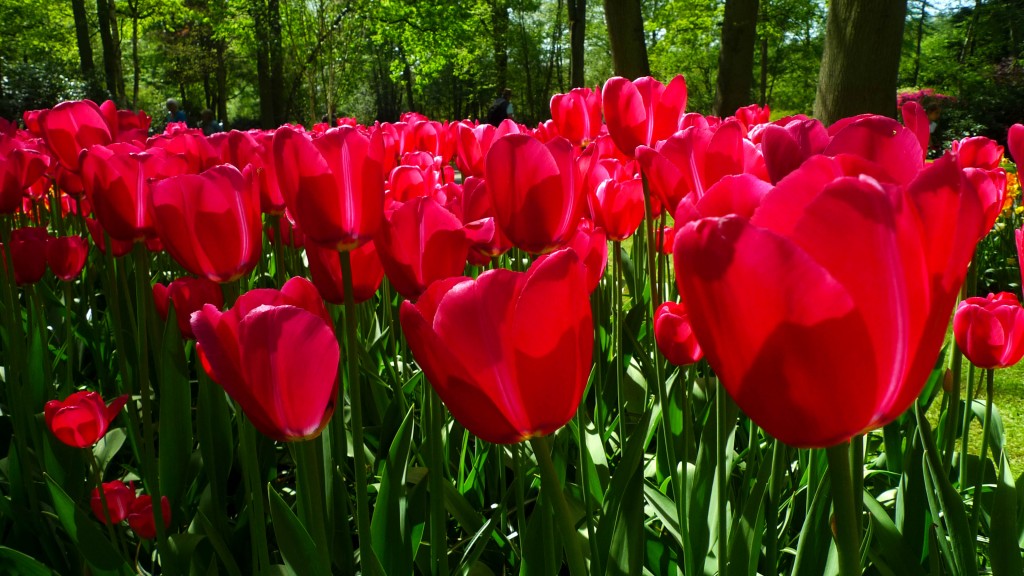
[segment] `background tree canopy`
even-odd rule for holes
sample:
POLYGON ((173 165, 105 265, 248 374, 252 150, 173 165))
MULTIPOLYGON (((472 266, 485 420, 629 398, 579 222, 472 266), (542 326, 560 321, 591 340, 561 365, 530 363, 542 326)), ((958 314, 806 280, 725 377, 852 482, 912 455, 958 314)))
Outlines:
MULTIPOLYGON (((271 126, 290 121, 312 124, 326 115, 356 117, 359 121, 396 120, 403 111, 416 111, 438 119, 480 118, 502 86, 513 89, 517 120, 529 124, 547 119, 549 97, 572 88, 570 23, 578 22, 583 85, 598 85, 616 71, 603 2, 575 0, 453 0, 439 3, 419 0, 101 0, 7 0, 0 5, 0 116, 17 119, 24 110, 42 108, 73 98, 113 99, 123 106, 148 111, 158 129, 165 118, 164 101, 171 96, 181 101, 192 125, 207 108, 230 127, 271 126)), ((1024 92, 1024 0, 908 0, 898 83, 902 91, 930 88, 947 96, 942 124, 945 139, 976 133, 1003 139, 1008 124, 1020 119, 1024 92)), ((827 7, 823 0, 761 0, 758 5, 748 101, 770 105, 774 116, 812 112, 823 53, 827 7)), ((691 109, 710 114, 715 103, 725 0, 635 0, 621 4, 640 7, 649 69, 659 79, 684 74, 689 87, 691 109)))

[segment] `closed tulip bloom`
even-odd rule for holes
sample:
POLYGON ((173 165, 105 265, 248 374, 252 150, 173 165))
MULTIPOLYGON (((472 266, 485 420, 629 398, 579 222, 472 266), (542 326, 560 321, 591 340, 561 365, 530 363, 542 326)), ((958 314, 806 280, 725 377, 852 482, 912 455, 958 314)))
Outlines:
POLYGON ((956 342, 966 358, 979 368, 1005 368, 1015 365, 1024 355, 1024 311, 1015 295, 1007 292, 996 294, 990 294, 986 297, 971 297, 961 302, 954 316, 953 329, 956 342))
POLYGON ((642 181, 638 179, 630 179, 623 181, 618 181, 614 179, 607 179, 596 187, 590 197, 590 204, 595 224, 605 229, 610 239, 616 241, 621 241, 633 235, 643 219, 645 210, 642 181))
POLYGON ((40 133, 61 166, 73 172, 80 171, 80 152, 94 145, 108 145, 114 141, 113 134, 105 116, 98 105, 88 100, 62 102, 50 110, 42 111, 39 117, 40 133))
POLYGON ((694 333, 685 308, 682 304, 674 302, 664 302, 654 313, 654 330, 655 338, 659 351, 673 364, 677 366, 683 366, 695 363, 703 357, 703 353, 694 333))
POLYGON ((113 239, 130 242, 143 240, 148 236, 156 235, 151 208, 149 181, 185 173, 188 165, 183 158, 159 150, 145 151, 131 144, 116 143, 108 146, 92 146, 83 154, 82 167, 82 182, 100 224, 113 239))
MULTIPOLYGON (((150 540, 156 538, 157 533, 151 495, 143 495, 136 498, 132 503, 126 519, 130 527, 139 538, 150 540)), ((161 509, 164 527, 165 529, 169 528, 171 521, 171 510, 167 496, 161 496, 161 509)))
POLYGON ((46 240, 46 261, 53 273, 61 280, 67 282, 77 277, 82 271, 88 255, 88 242, 82 236, 67 236, 57 238, 51 237, 46 240))
POLYGON ((1007 146, 1010 156, 1015 163, 1019 166, 1024 163, 1024 124, 1017 123, 1011 126, 1008 132, 1007 140, 1008 144, 1007 146))
POLYGON ((131 506, 137 497, 134 488, 119 480, 102 483, 103 491, 102 497, 98 488, 94 488, 91 495, 90 504, 91 509, 99 521, 103 523, 108 523, 104 509, 103 500, 106 499, 106 509, 109 514, 110 523, 117 524, 125 520, 128 516, 131 506))
MULTIPOLYGON (((338 250, 326 248, 310 243, 306 249, 312 281, 326 302, 340 305, 344 303, 344 286, 338 250)), ((353 296, 354 303, 360 303, 370 299, 380 287, 384 277, 384 271, 373 240, 349 252, 352 272, 353 296)))
POLYGON ((521 274, 503 269, 485 271, 478 279, 456 278, 433 283, 416 303, 402 302, 400 321, 416 361, 455 419, 475 435, 488 442, 508 444, 552 433, 571 419, 576 412, 590 373, 594 335, 584 270, 574 252, 565 249, 521 274))
POLYGON ((561 136, 545 144, 526 134, 511 134, 495 141, 486 157, 486 179, 497 224, 512 244, 528 252, 541 254, 552 251, 564 244, 575 232, 585 204, 583 189, 584 179, 577 168, 573 145, 561 136))
MULTIPOLYGON (((908 185, 884 184, 868 176, 846 175, 826 176, 829 170, 841 171, 846 164, 839 158, 807 163, 777 184, 750 219, 736 214, 690 221, 677 232, 674 255, 681 298, 686 302, 692 327, 712 367, 741 409, 770 434, 793 446, 826 447, 891 422, 917 398, 941 348, 950 316, 975 246, 991 226, 984 199, 948 155, 911 177, 898 165, 911 166, 921 158, 916 138, 909 132, 911 147, 892 146, 892 142, 861 143, 869 155, 887 147, 899 156, 882 159, 886 166, 876 168, 898 179, 910 178, 908 185)), ((873 137, 891 138, 893 131, 878 130, 873 137)))
POLYGON ((218 282, 229 282, 251 272, 260 258, 262 243, 262 231, 259 193, 248 168, 244 174, 229 165, 219 165, 198 175, 187 174, 152 183, 153 219, 165 249, 190 273, 218 282))
POLYGON ((588 143, 597 137, 602 127, 601 93, 600 88, 593 89, 582 87, 573 89, 567 94, 556 94, 551 98, 550 107, 552 120, 559 134, 577 145, 588 143))
POLYGON ((375 242, 385 273, 396 290, 406 298, 415 299, 433 282, 441 279, 462 275, 470 247, 470 242, 462 228, 462 223, 451 213, 431 198, 420 197, 407 202, 393 212, 377 237, 375 242))
POLYGON ((290 441, 316 437, 328 423, 335 409, 339 347, 332 328, 331 320, 314 285, 303 278, 292 278, 280 290, 266 289, 252 290, 242 295, 230 310, 224 313, 209 303, 193 315, 191 321, 204 369, 239 405, 258 430, 273 440, 290 441))
POLYGON ((21 207, 25 191, 41 178, 49 165, 49 156, 37 150, 28 148, 20 141, 10 137, 0 135, 0 213, 11 214, 21 207))
POLYGON ((280 189, 290 212, 309 240, 339 250, 350 250, 372 239, 384 220, 384 205, 383 136, 377 131, 370 137, 351 127, 334 128, 312 141, 305 135, 287 127, 277 129, 273 142, 276 171, 280 189))
MULTIPOLYGON (((87 228, 94 245, 104 254, 106 253, 106 241, 105 232, 98 220, 86 217, 85 219, 87 228)), ((120 240, 110 237, 109 239, 113 255, 118 258, 132 251, 133 246, 133 242, 120 240)))
MULTIPOLYGON (((35 284, 41 280, 46 270, 46 245, 49 237, 45 229, 40 227, 25 227, 12 231, 10 240, 11 250, 11 257, 13 261, 15 283, 19 285, 35 284)), ((6 265, 6 258, 3 263, 6 265)))
POLYGON ((68 396, 64 401, 52 400, 46 403, 44 407, 45 420, 52 433, 62 442, 72 447, 83 448, 92 446, 105 435, 112 421, 128 401, 129 395, 123 395, 113 400, 109 405, 105 404, 99 393, 91 391, 80 391, 68 396))
POLYGON ((631 81, 617 76, 606 81, 601 93, 603 109, 608 132, 618 149, 627 156, 633 157, 637 146, 654 146, 658 141, 666 139, 679 129, 679 121, 683 117, 687 98, 687 89, 683 76, 678 75, 666 86, 650 76, 631 81))
POLYGON ((175 279, 166 286, 158 282, 152 286, 155 308, 163 320, 167 320, 172 302, 177 323, 182 336, 188 339, 195 339, 190 323, 191 315, 209 303, 219 309, 223 304, 223 295, 219 284, 205 278, 191 278, 187 277, 175 279))

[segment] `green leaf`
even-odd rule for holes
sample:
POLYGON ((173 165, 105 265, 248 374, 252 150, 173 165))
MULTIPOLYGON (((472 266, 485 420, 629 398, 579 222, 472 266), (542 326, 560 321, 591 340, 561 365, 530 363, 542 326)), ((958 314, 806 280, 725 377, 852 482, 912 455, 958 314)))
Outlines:
POLYGON ((824 572, 832 540, 831 536, 830 517, 831 500, 829 475, 824 474, 816 488, 814 497, 800 533, 792 576, 821 576, 824 572))
POLYGON ((1017 493, 1005 454, 1001 457, 994 498, 994 506, 991 517, 990 544, 990 557, 993 576, 1016 576, 1024 573, 1024 565, 1022 565, 1021 549, 1018 543, 1016 525, 1016 519, 1018 506, 1017 493))
POLYGON ((409 574, 413 572, 414 545, 407 515, 409 507, 408 495, 405 487, 414 427, 413 408, 409 407, 390 449, 384 464, 379 491, 371 522, 371 531, 373 546, 386 574, 409 574))
POLYGON ((898 575, 905 576, 924 576, 924 572, 891 519, 886 511, 871 494, 864 492, 863 497, 864 506, 868 510, 874 536, 871 540, 870 554, 879 558, 898 575))
POLYGON ((50 576, 54 574, 52 570, 33 558, 18 551, 4 546, 0 546, 0 573, 9 574, 15 574, 19 576, 50 576))
POLYGON ((222 534, 213 525, 201 508, 196 513, 196 519, 214 550, 227 570, 230 576, 241 576, 241 572, 235 560, 230 548, 224 540, 222 534))
POLYGON ((650 424, 650 410, 637 425, 637 432, 630 436, 619 464, 611 480, 605 499, 604 511, 597 531, 598 549, 609 551, 604 574, 639 574, 643 563, 645 541, 643 525, 644 482, 642 465, 646 447, 646 435, 638 432, 647 429, 650 424))
POLYGON ((89 564, 98 570, 106 572, 120 572, 126 574, 132 574, 129 565, 90 517, 81 510, 52 478, 44 474, 58 518, 77 548, 89 564))
POLYGON ((186 480, 193 448, 191 385, 181 337, 171 304, 162 340, 162 349, 159 367, 160 402, 159 409, 159 474, 161 490, 175 507, 179 504, 186 487, 186 480))
POLYGON ((729 533, 729 556, 730 574, 740 573, 750 576, 756 576, 762 541, 765 530, 765 506, 769 503, 766 494, 772 471, 771 461, 762 461, 758 468, 757 477, 747 496, 741 513, 734 514, 732 527, 729 533))
POLYGON ((329 567, 323 566, 318 559, 322 558, 316 551, 315 545, 309 534, 296 516, 273 487, 268 482, 267 487, 274 532, 282 554, 287 566, 297 574, 313 576, 330 576, 329 567))

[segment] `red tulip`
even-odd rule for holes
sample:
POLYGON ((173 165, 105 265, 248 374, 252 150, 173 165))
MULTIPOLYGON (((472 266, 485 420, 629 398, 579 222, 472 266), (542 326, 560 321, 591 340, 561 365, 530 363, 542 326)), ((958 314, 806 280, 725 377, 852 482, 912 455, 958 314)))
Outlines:
POLYGON ((783 124, 779 123, 765 126, 760 133, 760 145, 770 180, 774 185, 787 175, 795 170, 808 158, 822 152, 830 141, 828 133, 819 120, 799 118, 795 118, 783 124))
POLYGON ((90 447, 105 435, 112 421, 129 400, 129 395, 123 395, 113 400, 109 405, 105 405, 101 395, 92 391, 80 391, 68 396, 64 401, 52 400, 44 405, 44 414, 47 425, 58 440, 70 446, 81 448, 90 447))
POLYGON ((82 167, 82 177, 84 188, 94 208, 97 219, 112 238, 124 241, 138 241, 155 234, 148 181, 184 173, 187 168, 186 162, 180 157, 160 151, 145 151, 133 145, 117 143, 107 146, 92 146, 83 154, 82 167))
POLYGON ((683 366, 695 363, 703 357, 703 352, 694 333, 685 308, 681 303, 671 302, 664 302, 654 313, 654 330, 655 338, 659 351, 674 365, 683 366))
MULTIPOLYGON (((131 504, 127 519, 129 525, 139 538, 150 540, 156 538, 157 533, 151 495, 143 495, 136 498, 131 504)), ((169 528, 171 521, 171 510, 167 496, 161 496, 161 509, 164 527, 165 529, 169 528)))
POLYGON ((107 515, 104 511, 103 499, 106 499, 106 509, 109 514, 110 523, 118 524, 127 518, 131 507, 137 497, 134 488, 119 480, 102 483, 103 491, 102 498, 98 487, 93 489, 90 501, 90 506, 94 514, 100 522, 107 524, 107 515))
POLYGON ((906 184, 916 177, 924 166, 924 155, 916 135, 909 129, 890 118, 879 116, 866 115, 838 121, 828 129, 833 135, 830 142, 822 153, 827 156, 852 155, 860 159, 872 162, 881 169, 873 174, 880 181, 906 184))
POLYGON ((566 139, 559 137, 545 144, 525 134, 512 134, 495 141, 486 157, 486 178, 498 226, 515 246, 533 254, 549 252, 563 245, 575 232, 585 202, 582 189, 583 181, 575 162, 573 145, 566 139))
POLYGON ((53 273, 61 280, 67 282, 71 281, 80 274, 85 264, 88 253, 88 242, 82 236, 67 236, 57 238, 51 237, 47 239, 45 252, 46 256, 46 261, 53 273))
MULTIPOLYGON (((825 176, 821 162, 810 162, 784 179, 765 198, 751 219, 736 215, 699 219, 678 230, 674 253, 680 294, 687 304, 693 330, 712 367, 740 407, 767 432, 792 446, 829 446, 892 421, 916 399, 935 362, 955 302, 975 246, 989 228, 984 200, 948 155, 923 170, 906 186, 882 184, 868 176, 825 176)), ((888 165, 883 171, 906 178, 905 168, 893 166, 890 158, 879 158, 888 165)), ((907 163, 920 158, 916 139, 908 131, 913 150, 908 150, 907 163)), ((839 169, 845 164, 838 159, 827 162, 839 169)))
POLYGON ((618 181, 614 179, 607 179, 599 185, 590 195, 590 204, 595 224, 605 229, 610 239, 620 241, 632 236, 643 220, 645 211, 642 180, 638 179, 631 179, 623 181, 618 181))
POLYGON ((966 358, 979 368, 1005 368, 1016 364, 1024 355, 1024 310, 1014 294, 1006 292, 990 294, 986 297, 971 297, 961 302, 954 316, 953 323, 953 332, 958 346, 966 358))
POLYGON ((757 104, 752 104, 738 108, 732 118, 734 118, 743 126, 745 131, 749 131, 756 126, 765 124, 770 121, 771 110, 767 105, 763 107, 757 104))
POLYGON ((431 198, 420 197, 407 202, 394 211, 379 233, 375 242, 383 269, 397 292, 409 299, 415 299, 434 281, 455 276, 462 276, 471 243, 462 228, 462 223, 452 214, 431 198))
POLYGON ((502 269, 486 271, 478 279, 454 278, 433 283, 416 303, 403 302, 399 317, 414 357, 454 417, 473 434, 489 442, 506 444, 553 433, 575 415, 590 373, 594 334, 584 271, 574 252, 565 249, 521 274, 502 269))
POLYGON ((19 285, 35 284, 41 280, 46 270, 46 244, 49 237, 44 227, 25 227, 12 231, 10 240, 11 248, 11 257, 13 261, 15 283, 19 285))
POLYGON ((184 158, 188 166, 187 173, 198 174, 220 163, 220 155, 200 129, 186 129, 152 137, 147 143, 149 151, 153 151, 157 149, 163 149, 166 153, 184 158))
POLYGON ((601 113, 601 93, 600 88, 591 89, 583 87, 572 89, 569 93, 552 95, 550 106, 552 120, 559 134, 577 145, 586 144, 596 138, 602 128, 601 113))
MULTIPOLYGON (((96 219, 85 218, 87 227, 94 245, 104 254, 106 253, 106 240, 103 227, 96 219)), ((131 252, 134 243, 130 241, 124 241, 110 238, 112 252, 114 257, 119 257, 131 252)))
POLYGON ((286 127, 277 130, 273 143, 277 175, 281 191, 291 213, 310 241, 341 250, 350 250, 372 239, 382 223, 384 203, 383 141, 379 131, 370 138, 354 128, 344 127, 329 130, 325 135, 311 141, 303 134, 286 127))
POLYGON ((1009 154, 1018 167, 1024 163, 1024 125, 1018 123, 1011 126, 1008 132, 1007 138, 1009 154))
POLYGON ((58 161, 65 168, 73 172, 80 171, 80 152, 94 145, 108 145, 114 141, 112 132, 106 118, 98 105, 88 100, 63 102, 51 109, 43 111, 39 116, 40 133, 58 161))
MULTIPOLYGON (((344 286, 338 251, 331 248, 325 248, 315 244, 309 244, 306 249, 312 281, 326 302, 339 305, 344 303, 344 286)), ((384 277, 384 271, 373 240, 349 252, 352 275, 354 302, 360 303, 370 299, 380 287, 384 277)))
POLYGON ((340 353, 329 316, 315 287, 305 278, 291 278, 280 290, 264 289, 252 290, 242 295, 229 311, 223 313, 209 303, 192 316, 191 325, 197 339, 201 360, 208 374, 236 401, 258 430, 274 440, 289 441, 316 437, 325 427, 334 411, 338 387, 337 372, 340 353))
POLYGON ((161 318, 166 321, 168 317, 171 302, 173 303, 177 323, 182 336, 188 339, 195 339, 191 326, 190 320, 193 313, 202 309, 204 305, 210 304, 217 308, 223 306, 223 295, 220 286, 216 283, 205 278, 196 278, 183 277, 174 280, 166 286, 160 283, 156 283, 152 286, 155 307, 161 318))
POLYGON ((254 185, 251 171, 247 169, 244 175, 231 165, 219 165, 198 175, 187 174, 152 183, 153 220, 165 247, 175 260, 191 273, 218 282, 232 281, 252 271, 260 258, 262 242, 262 230, 258 189, 254 185))
POLYGON ((617 76, 607 80, 602 91, 602 103, 608 131, 615 144, 623 154, 632 157, 639 145, 654 146, 658 141, 666 139, 679 129, 679 121, 683 115, 687 99, 687 89, 683 76, 677 75, 666 87, 650 76, 631 81, 617 76))
POLYGON ((922 153, 926 157, 929 146, 930 136, 930 121, 924 108, 917 101, 909 100, 901 106, 901 113, 903 117, 904 125, 914 133, 918 140, 922 153))
MULTIPOLYGON (((586 270, 586 283, 588 294, 596 289, 604 275, 607 266, 608 256, 608 240, 605 231, 601 228, 595 228, 591 222, 581 218, 576 234, 566 243, 565 247, 575 252, 586 270)), ((537 258, 533 265, 538 265, 541 261, 555 256, 558 252, 541 255, 537 258)))
POLYGON ((42 177, 50 162, 48 156, 39 151, 25 147, 21 141, 8 137, 0 135, 0 213, 11 214, 21 207, 25 190, 34 184, 42 177))

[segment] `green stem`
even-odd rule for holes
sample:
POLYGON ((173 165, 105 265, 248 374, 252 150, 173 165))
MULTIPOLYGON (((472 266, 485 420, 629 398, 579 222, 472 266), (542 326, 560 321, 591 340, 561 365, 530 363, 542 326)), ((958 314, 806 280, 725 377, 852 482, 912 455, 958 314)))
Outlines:
POLYGON ((984 480, 985 462, 987 458, 987 454, 993 406, 994 380, 994 369, 986 369, 986 398, 985 419, 983 425, 983 435, 978 470, 974 485, 972 514, 971 515, 971 529, 970 534, 976 534, 980 520, 981 504, 981 492, 984 480))
POLYGON ((857 528, 855 498, 860 496, 854 493, 854 486, 850 460, 850 443, 848 441, 826 449, 831 478, 835 524, 835 539, 838 552, 840 576, 859 576, 862 572, 860 560, 860 538, 857 528))
POLYGON ((616 391, 620 450, 624 450, 626 434, 625 390, 623 356, 624 350, 622 324, 623 320, 622 299, 622 276, 621 243, 617 241, 612 243, 613 249, 613 271, 612 269, 614 291, 613 298, 613 343, 615 350, 616 391))
MULTIPOLYGON (((581 403, 577 410, 577 443, 580 448, 580 468, 583 472, 580 476, 581 489, 585 506, 585 512, 584 516, 586 520, 588 539, 592 559, 598 559, 600 550, 596 537, 596 529, 594 517, 591 511, 595 509, 589 490, 588 471, 590 466, 588 462, 590 456, 586 441, 586 428, 584 423, 585 403, 581 403)), ((593 573, 601 573, 600 566, 593 563, 593 573)))
POLYGON ((427 387, 429 400, 427 407, 428 413, 429 470, 428 476, 430 497, 430 547, 433 573, 440 576, 447 576, 449 572, 447 553, 447 515, 444 505, 443 487, 444 481, 444 448, 442 436, 442 428, 444 424, 444 409, 436 393, 432 388, 427 387))
POLYGON ((263 574, 270 568, 269 550, 267 542, 266 521, 265 509, 263 500, 265 492, 261 476, 256 445, 255 430, 244 414, 239 410, 237 414, 237 422, 239 430, 240 455, 243 471, 243 479, 248 496, 250 537, 253 554, 254 574, 263 574))
POLYGON ((61 395, 68 396, 74 388, 74 365, 76 341, 74 337, 74 325, 72 322, 72 308, 73 298, 71 284, 70 282, 62 282, 64 295, 66 331, 65 334, 65 348, 66 372, 65 381, 60 384, 61 395))
POLYGON ((369 506, 367 488, 365 449, 363 434, 363 422, 361 392, 358 361, 357 342, 356 308, 353 295, 353 283, 350 256, 349 252, 341 252, 340 259, 343 281, 346 330, 346 356, 348 360, 348 377, 350 389, 353 433, 353 442, 357 511, 357 525, 360 555, 364 572, 373 574, 378 563, 372 547, 369 506))
POLYGON ((968 369, 967 388, 965 399, 965 407, 961 431, 961 439, 958 478, 958 485, 962 491, 965 489, 967 481, 966 474, 966 466, 969 442, 970 427, 973 414, 971 407, 975 394, 974 379, 974 365, 970 364, 968 369))
POLYGON ((522 456, 523 446, 521 442, 512 447, 513 460, 516 473, 514 487, 515 493, 517 532, 518 536, 520 559, 524 558, 523 546, 525 546, 524 537, 526 529, 525 504, 525 484, 526 470, 524 469, 522 456))
POLYGON ((716 394, 716 415, 717 429, 716 433, 717 463, 716 469, 718 489, 717 494, 718 536, 717 549, 719 576, 728 576, 727 527, 726 509, 728 493, 727 488, 727 428, 726 424, 727 412, 727 396, 723 385, 719 382, 716 394))
POLYGON ((573 523, 572 516, 564 495, 564 490, 551 457, 551 441, 546 437, 539 437, 529 440, 533 449, 540 469, 542 485, 546 500, 552 508, 556 524, 561 534, 571 576, 584 576, 588 574, 586 563, 578 544, 578 533, 573 523))
POLYGON ((149 369, 148 325, 149 309, 152 302, 152 288, 149 277, 148 268, 149 254, 143 242, 136 242, 134 246, 134 256, 136 283, 138 362, 138 375, 141 404, 143 437, 141 451, 144 458, 146 472, 144 482, 147 490, 152 497, 156 531, 158 552, 168 551, 161 500, 161 492, 154 444, 155 438, 149 369))
POLYGON ((330 549, 327 536, 325 517, 324 477, 319 467, 321 452, 318 439, 311 439, 292 443, 292 454, 297 466, 298 497, 304 523, 312 538, 322 566, 326 568, 330 566, 330 549))
POLYGON ((862 497, 864 486, 864 435, 856 435, 851 442, 852 476, 854 495, 853 503, 854 511, 855 530, 858 537, 862 532, 861 522, 862 502, 862 497))
POLYGON ((957 432, 956 425, 959 420, 958 412, 960 401, 960 391, 962 375, 962 352, 956 344, 955 339, 952 343, 951 365, 952 385, 951 390, 947 393, 949 402, 943 439, 943 464, 947 474, 951 470, 957 432))
POLYGON ((769 481, 768 496, 765 513, 765 541, 767 574, 778 574, 777 566, 778 562, 777 556, 778 530, 778 508, 780 484, 783 479, 781 474, 782 460, 784 456, 785 448, 778 439, 772 439, 772 469, 769 481))

